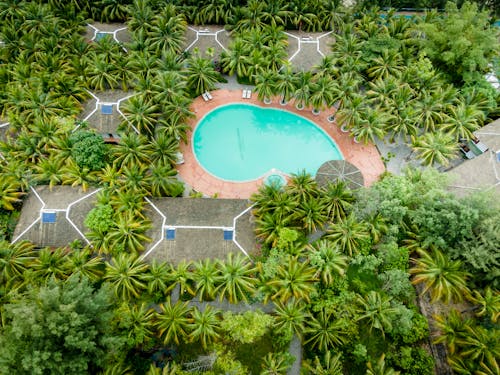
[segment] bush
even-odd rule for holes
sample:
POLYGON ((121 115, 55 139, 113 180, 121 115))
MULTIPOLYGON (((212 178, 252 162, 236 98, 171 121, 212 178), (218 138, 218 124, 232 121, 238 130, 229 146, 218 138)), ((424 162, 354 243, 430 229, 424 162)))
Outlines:
POLYGON ((87 131, 77 131, 71 135, 70 139, 71 145, 72 143, 71 155, 80 168, 88 168, 92 171, 100 170, 105 166, 107 158, 108 149, 101 136, 95 133, 87 131))
POLYGON ((104 205, 100 204, 89 212, 83 224, 92 231, 102 233, 106 233, 113 224, 113 215, 114 211, 112 207, 108 204, 104 205))

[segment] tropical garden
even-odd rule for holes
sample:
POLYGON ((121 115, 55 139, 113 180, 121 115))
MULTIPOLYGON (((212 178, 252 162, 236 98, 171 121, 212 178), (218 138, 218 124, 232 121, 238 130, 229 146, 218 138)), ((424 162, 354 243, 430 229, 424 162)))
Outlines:
POLYGON ((376 138, 407 143, 425 165, 445 165, 457 155, 458 142, 498 115, 498 95, 483 78, 498 50, 498 40, 487 13, 478 10, 475 4, 447 5, 445 17, 435 11, 409 20, 390 11, 382 20, 378 9, 357 8, 349 10, 332 1, 72 1, 31 1, 9 0, 0 2, 0 118, 9 125, 0 147, 0 373, 41 374, 93 373, 114 374, 180 374, 184 372, 284 374, 294 360, 288 352, 291 340, 299 340, 304 350, 303 372, 310 374, 432 374, 434 362, 426 348, 430 341, 447 348, 448 362, 456 373, 498 374, 498 347, 500 208, 494 198, 480 195, 460 200, 447 192, 445 179, 434 171, 408 170, 404 176, 385 176, 371 188, 353 192, 341 183, 319 187, 311 176, 297 172, 286 187, 265 186, 251 198, 261 253, 251 259, 231 254, 225 259, 170 264, 140 259, 148 239, 147 197, 182 196, 184 188, 175 169, 180 142, 186 142, 191 100, 224 80, 224 74, 235 75, 241 83, 253 84, 261 100, 279 100, 323 112, 336 108, 334 121, 359 142, 373 142, 376 138), (38 248, 27 242, 10 243, 24 198, 35 185, 68 185, 85 190, 100 186, 96 205, 85 221, 92 247, 75 242, 63 248, 38 248), (119 89, 134 94, 124 102, 120 144, 110 146, 79 115, 90 93, 119 89), (335 31, 330 53, 312 71, 297 71, 287 60, 286 30, 335 31), (233 39, 228 51, 217 57, 197 51, 184 53, 187 23, 227 25, 233 39), (89 21, 126 22, 132 41, 121 45, 108 36, 90 43, 83 36, 89 21), (416 304, 424 297, 442 308, 430 327, 416 304), (250 307, 240 314, 222 309, 221 301, 250 307))

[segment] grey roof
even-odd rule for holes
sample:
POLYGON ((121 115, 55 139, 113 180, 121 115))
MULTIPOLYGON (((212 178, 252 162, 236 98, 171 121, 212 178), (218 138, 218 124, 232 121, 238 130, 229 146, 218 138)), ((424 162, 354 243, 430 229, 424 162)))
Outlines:
POLYGON ((451 179, 449 189, 459 196, 464 196, 473 192, 482 191, 491 191, 495 194, 500 196, 500 161, 497 160, 496 152, 500 150, 500 118, 482 128, 474 133, 478 139, 488 147, 488 151, 470 160, 468 160, 447 172, 451 179))
POLYGON ((153 240, 147 247, 144 255, 145 259, 167 260, 174 263, 178 263, 182 260, 199 260, 207 258, 224 258, 228 252, 238 252, 249 253, 254 251, 256 247, 255 242, 253 218, 251 214, 251 206, 249 200, 229 199, 194 198, 157 198, 151 199, 147 208, 148 218, 153 222, 153 227, 148 234, 153 240), (175 240, 164 239, 166 228, 176 228, 175 240), (225 240, 223 234, 225 230, 234 230, 234 240, 225 240))
POLYGON ((83 234, 88 230, 84 227, 83 223, 89 211, 94 207, 95 201, 95 194, 99 189, 90 189, 85 192, 78 188, 74 188, 69 186, 56 186, 51 189, 47 186, 38 186, 31 189, 31 192, 24 202, 20 217, 15 229, 13 237, 13 242, 28 240, 32 242, 39 247, 59 247, 66 246, 71 242, 75 240, 80 240, 85 243, 89 243, 83 234), (55 223, 43 223, 41 219, 44 212, 53 212, 57 215, 55 223))

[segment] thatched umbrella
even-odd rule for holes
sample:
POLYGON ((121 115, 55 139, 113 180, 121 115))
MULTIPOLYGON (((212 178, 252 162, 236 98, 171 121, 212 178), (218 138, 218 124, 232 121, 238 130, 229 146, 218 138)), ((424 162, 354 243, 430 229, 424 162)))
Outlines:
POLYGON ((352 164, 344 160, 332 160, 326 162, 321 165, 316 174, 315 178, 319 186, 324 186, 330 183, 335 183, 340 181, 344 181, 350 189, 356 189, 364 186, 364 179, 360 170, 352 164))

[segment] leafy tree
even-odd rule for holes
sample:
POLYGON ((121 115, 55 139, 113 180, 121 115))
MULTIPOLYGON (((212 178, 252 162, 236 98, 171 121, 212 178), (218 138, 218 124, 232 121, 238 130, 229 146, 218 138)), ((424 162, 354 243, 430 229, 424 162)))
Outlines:
POLYGON ((97 231, 102 233, 106 233, 114 224, 113 215, 114 217, 114 211, 112 206, 108 204, 104 205, 103 204, 99 204, 90 211, 85 219, 84 224, 86 227, 93 231, 97 231))
POLYGON ((104 142, 103 138, 99 135, 95 133, 83 130, 79 130, 71 135, 70 140, 72 146, 71 151, 71 155, 80 168, 88 168, 92 171, 99 170, 106 164, 108 151, 107 147, 104 142))
POLYGON ((222 331, 232 340, 240 343, 247 344, 253 343, 264 335, 272 325, 274 320, 272 316, 266 314, 259 310, 247 311, 242 314, 235 314, 230 311, 226 311, 223 315, 223 319, 220 324, 222 331))
POLYGON ((444 71, 456 82, 472 81, 488 71, 488 65, 498 52, 498 45, 496 31, 490 26, 489 17, 486 11, 478 11, 478 7, 475 3, 465 2, 459 10, 454 2, 448 2, 445 9, 446 17, 433 17, 419 26, 425 34, 425 38, 421 39, 427 55, 436 66, 444 71))
POLYGON ((65 373, 80 374, 97 371, 111 358, 118 355, 123 343, 111 330, 112 310, 110 291, 105 288, 97 289, 91 286, 87 279, 74 276, 63 282, 50 281, 47 286, 29 290, 27 294, 5 307, 7 323, 0 335, 2 350, 0 354, 0 372, 5 373, 30 374, 65 373))

